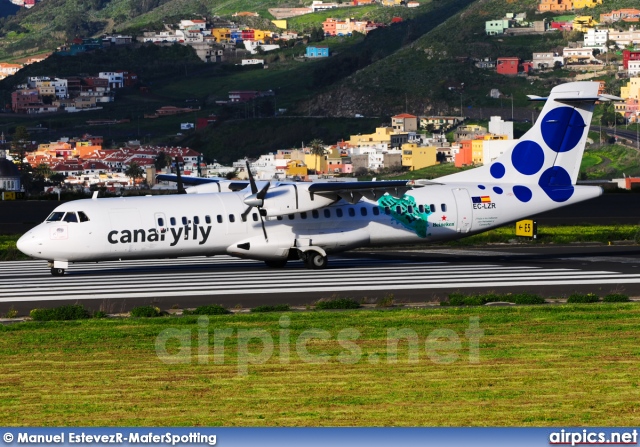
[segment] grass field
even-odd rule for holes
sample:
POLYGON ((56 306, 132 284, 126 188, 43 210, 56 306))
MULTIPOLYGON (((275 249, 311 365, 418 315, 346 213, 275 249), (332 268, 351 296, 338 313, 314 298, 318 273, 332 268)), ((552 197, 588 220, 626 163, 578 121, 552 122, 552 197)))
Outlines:
MULTIPOLYGON (((280 314, 241 314, 211 317, 208 326, 195 318, 115 319, 0 326, 0 425, 17 425, 226 426, 481 426, 637 425, 640 421, 640 393, 638 331, 640 327, 640 307, 635 304, 600 304, 502 308, 459 308, 385 311, 303 312, 280 314), (154 345, 159 334, 168 329, 184 330, 193 347, 190 363, 166 364, 159 360, 154 345), (245 342, 239 335, 256 329, 274 340, 273 354, 259 364, 248 364, 243 375, 244 351, 255 361, 263 350, 262 341, 245 342), (401 329, 419 341, 415 350, 404 339, 398 343, 397 363, 392 363, 393 353, 387 346, 388 329, 401 329), (326 339, 313 338, 305 345, 315 361, 300 355, 301 333, 310 329, 323 330, 326 339), (213 331, 228 330, 223 362, 214 364, 214 342, 222 338, 213 331), (467 333, 476 317, 483 335, 467 333), (449 346, 431 344, 437 335, 448 337, 449 346), (281 340, 288 340, 289 361, 285 363, 281 340), (351 341, 337 343, 339 334, 351 336, 351 341)), ((175 339, 168 350, 173 355, 178 347, 175 339)))

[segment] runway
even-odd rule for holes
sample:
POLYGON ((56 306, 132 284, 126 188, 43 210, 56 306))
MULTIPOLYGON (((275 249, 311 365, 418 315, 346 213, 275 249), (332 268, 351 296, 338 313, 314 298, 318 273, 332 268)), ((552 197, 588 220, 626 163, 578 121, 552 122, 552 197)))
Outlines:
POLYGON ((173 306, 186 307, 215 303, 233 307, 239 304, 248 307, 264 304, 306 305, 333 295, 375 299, 393 293, 395 300, 406 302, 427 302, 439 300, 456 291, 471 293, 482 291, 508 292, 531 291, 549 297, 560 297, 578 291, 591 291, 603 294, 615 291, 640 296, 640 253, 637 247, 586 247, 545 249, 520 247, 475 249, 446 248, 431 250, 405 250, 350 253, 343 257, 332 257, 327 270, 306 270, 300 262, 291 262, 285 269, 269 269, 261 262, 221 256, 213 258, 199 257, 163 260, 125 261, 72 264, 64 277, 52 277, 44 261, 0 262, 0 314, 13 307, 24 312, 36 307, 49 307, 66 303, 80 302, 93 309, 102 308, 110 312, 125 311, 137 305, 153 303, 167 309, 173 306))

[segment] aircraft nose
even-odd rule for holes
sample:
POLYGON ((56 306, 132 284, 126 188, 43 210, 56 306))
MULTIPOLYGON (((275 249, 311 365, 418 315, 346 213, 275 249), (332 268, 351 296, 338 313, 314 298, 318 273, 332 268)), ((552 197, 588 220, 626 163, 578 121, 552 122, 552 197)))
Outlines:
POLYGON ((16 244, 18 249, 19 250, 26 255, 36 257, 41 248, 42 244, 41 238, 35 236, 34 232, 29 232, 24 235, 20 237, 16 244))

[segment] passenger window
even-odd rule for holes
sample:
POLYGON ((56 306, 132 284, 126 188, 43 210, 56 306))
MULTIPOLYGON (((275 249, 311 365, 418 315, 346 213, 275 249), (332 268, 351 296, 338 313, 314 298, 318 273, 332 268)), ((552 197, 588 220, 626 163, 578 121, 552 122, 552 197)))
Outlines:
POLYGON ((389 206, 385 206, 385 213, 386 215, 390 215, 391 213, 390 207, 389 206))
POLYGON ((205 221, 207 224, 211 224, 211 217, 208 215, 205 216, 205 221))
POLYGON ((436 208, 434 204, 431 204, 430 207, 431 212, 435 212, 436 210, 436 208))
POLYGON ((337 208, 336 211, 336 216, 340 218, 343 217, 343 212, 341 208, 337 208))
POLYGON ((447 208, 446 204, 441 204, 441 208, 442 212, 446 212, 447 210, 447 208))
POLYGON ((65 213, 63 212, 54 212, 45 220, 48 222, 50 222, 61 221, 65 213))
POLYGON ((217 222, 219 223, 223 223, 223 219, 222 215, 217 215, 217 222))
POLYGON ((319 212, 316 210, 312 210, 312 217, 315 219, 319 218, 319 212))
POLYGON ((407 208, 407 210, 409 214, 413 214, 413 206, 411 205, 410 204, 407 208))
POLYGON ((398 214, 402 214, 402 210, 401 206, 397 205, 399 206, 396 206, 396 213, 398 214))
POLYGON ((302 212, 301 214, 300 212, 300 215, 302 219, 306 219, 307 218, 307 214, 306 212, 302 212))
POLYGON ((199 216, 194 216, 193 220, 194 224, 199 225, 200 221, 199 216))
POLYGON ((378 215, 380 214, 380 209, 377 207, 376 207, 372 209, 373 214, 377 216, 378 215))
POLYGON ((425 210, 424 205, 420 204, 418 207, 418 209, 419 213, 423 214, 425 210))
POLYGON ((257 222, 258 220, 258 214, 256 213, 252 213, 252 217, 254 222, 257 222))
POLYGON ((288 216, 289 220, 294 220, 295 216, 294 214, 289 214, 288 216))
POLYGON ((326 218, 330 218, 331 216, 331 211, 328 209, 324 209, 324 217, 326 218))
POLYGON ((73 223, 78 222, 77 216, 76 216, 75 212, 67 212, 63 220, 66 222, 71 222, 73 223))
POLYGON ((78 212, 78 214, 80 222, 88 222, 89 220, 88 216, 83 212, 78 212))
POLYGON ((175 226, 176 225, 176 221, 175 217, 171 217, 170 220, 170 222, 171 226, 175 226))
POLYGON ((235 221, 235 216, 233 214, 229 214, 229 221, 230 223, 234 223, 235 221))
POLYGON ((355 215, 355 209, 353 208, 349 208, 348 211, 348 213, 350 217, 354 217, 355 215))
POLYGON ((183 225, 187 225, 188 223, 188 222, 187 218, 183 216, 182 219, 182 223, 183 225))
POLYGON ((247 216, 245 214, 241 214, 241 218, 242 222, 246 222, 247 220, 247 216))
POLYGON ((158 218, 157 221, 158 226, 160 227, 164 227, 164 219, 162 218, 158 218))
POLYGON ((367 216, 367 209, 363 207, 360 210, 362 216, 367 216))

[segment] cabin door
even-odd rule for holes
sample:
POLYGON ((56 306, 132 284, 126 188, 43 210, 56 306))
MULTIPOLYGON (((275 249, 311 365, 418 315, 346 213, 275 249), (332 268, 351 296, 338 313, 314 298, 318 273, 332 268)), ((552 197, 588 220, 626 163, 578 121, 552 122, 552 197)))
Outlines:
POLYGON ((459 233, 468 233, 472 228, 472 217, 473 213, 471 200, 467 189, 459 188, 454 188, 452 191, 455 199, 457 212, 456 223, 456 231, 459 233))

